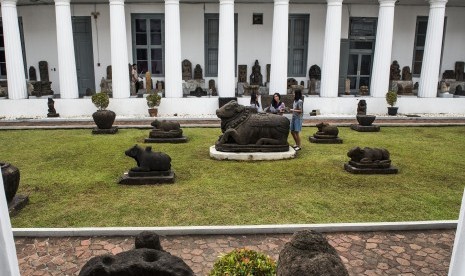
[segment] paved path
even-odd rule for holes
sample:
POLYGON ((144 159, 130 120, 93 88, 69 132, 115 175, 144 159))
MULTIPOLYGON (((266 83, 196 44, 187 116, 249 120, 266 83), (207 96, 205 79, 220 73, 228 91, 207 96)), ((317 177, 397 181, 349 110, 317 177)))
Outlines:
MULTIPOLYGON (((337 250, 351 275, 409 275, 413 276, 426 275, 447 275, 454 239, 455 230, 435 230, 433 231, 409 231, 346 233, 325 233, 326 238, 337 250)), ((114 254, 132 249, 134 245, 134 237, 72 237, 68 238, 15 238, 21 276, 38 275, 78 275, 81 268, 91 257, 109 253, 114 254)), ((274 235, 241 235, 237 236, 229 235, 191 236, 168 236, 162 238, 162 245, 164 249, 172 254, 182 258, 193 270, 198 275, 207 275, 218 255, 230 251, 234 248, 246 248, 266 253, 276 260, 284 244, 290 240, 291 234, 274 235)))

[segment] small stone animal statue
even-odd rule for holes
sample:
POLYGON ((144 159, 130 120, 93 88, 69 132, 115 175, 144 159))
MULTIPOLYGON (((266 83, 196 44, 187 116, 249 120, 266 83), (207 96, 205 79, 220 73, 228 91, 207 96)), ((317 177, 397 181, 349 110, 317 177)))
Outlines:
POLYGON ((379 148, 374 148, 366 147, 362 149, 359 147, 353 147, 347 154, 347 156, 351 158, 351 161, 361 163, 389 163, 390 161, 390 156, 389 152, 385 149, 379 148))
POLYGON ((154 128, 163 131, 179 131, 180 129, 180 125, 178 122, 162 120, 163 121, 155 120, 150 124, 154 127, 154 128))
POLYGON ((357 107, 357 115, 366 115, 367 109, 367 105, 366 100, 360 100, 357 107))
POLYGON ((318 135, 332 136, 337 137, 339 132, 338 128, 335 126, 329 125, 328 123, 322 122, 316 125, 317 129, 318 127, 318 132, 315 133, 318 135))
POLYGON ((286 145, 290 127, 289 119, 283 116, 266 113, 252 113, 249 109, 233 100, 224 105, 216 111, 217 116, 221 119, 221 127, 223 134, 218 141, 219 144, 224 144, 226 143, 244 145, 252 144, 259 145, 286 145))
POLYGON ((47 107, 48 105, 48 112, 52 114, 55 114, 56 112, 55 108, 54 107, 54 100, 52 98, 48 98, 47 107))
POLYGON ((141 146, 136 145, 129 149, 125 151, 126 155, 135 159, 137 163, 137 167, 131 168, 131 171, 136 172, 164 171, 170 170, 171 166, 170 161, 171 163, 171 158, 167 154, 160 152, 152 152, 152 147, 146 147, 145 151, 141 146))

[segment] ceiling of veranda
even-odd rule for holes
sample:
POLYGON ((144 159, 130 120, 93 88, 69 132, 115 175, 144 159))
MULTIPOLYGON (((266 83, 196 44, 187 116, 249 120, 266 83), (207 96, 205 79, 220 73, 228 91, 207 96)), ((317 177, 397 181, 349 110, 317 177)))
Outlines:
MULTIPOLYGON (((18 0, 18 5, 52 4, 55 2, 52 0, 18 0)), ((429 5, 429 0, 398 0, 397 5, 429 5)), ((378 0, 343 0, 343 4, 379 4, 378 0)), ((290 0, 290 4, 312 3, 313 4, 326 4, 326 0, 290 0)), ((71 3, 80 4, 108 3, 108 0, 71 0, 71 3)), ((465 0, 448 0, 447 7, 465 7, 465 0)), ((125 0, 125 3, 163 3, 165 0, 125 0)), ((180 0, 180 3, 219 3, 219 0, 180 0)), ((273 3, 273 0, 235 0, 235 3, 273 3)))

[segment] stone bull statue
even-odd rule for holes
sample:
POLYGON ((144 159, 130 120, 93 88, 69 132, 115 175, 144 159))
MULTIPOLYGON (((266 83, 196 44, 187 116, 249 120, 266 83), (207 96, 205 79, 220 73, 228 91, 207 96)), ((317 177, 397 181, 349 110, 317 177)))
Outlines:
POLYGON ((381 148, 372 148, 366 147, 362 149, 359 147, 353 147, 347 154, 349 158, 350 156, 352 162, 367 163, 390 163, 390 156, 389 152, 385 149, 381 148))
MULTIPOLYGON (((288 118, 274 114, 262 113, 257 114, 252 112, 249 108, 239 104, 235 101, 231 101, 215 111, 217 115, 221 120, 221 128, 223 133, 220 137, 216 145, 217 150, 221 151, 222 145, 229 145, 234 144, 244 146, 248 144, 251 148, 268 147, 266 151, 281 151, 288 150, 288 145, 287 140, 290 127, 290 123, 288 118), (281 148, 283 149, 275 150, 270 145, 278 146, 275 148, 281 148)), ((245 149, 243 147, 238 148, 245 149)))
POLYGON ((163 171, 168 171, 171 167, 171 158, 167 154, 160 152, 152 152, 152 147, 147 147, 144 149, 137 145, 136 145, 125 151, 125 155, 126 155, 135 159, 137 163, 137 167, 131 169, 132 172, 142 172, 163 171))

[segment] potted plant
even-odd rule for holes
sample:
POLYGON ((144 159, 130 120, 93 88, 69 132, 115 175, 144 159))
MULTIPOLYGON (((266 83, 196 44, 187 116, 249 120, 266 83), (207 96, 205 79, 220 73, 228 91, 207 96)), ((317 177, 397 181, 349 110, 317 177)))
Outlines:
POLYGON ((212 269, 209 274, 210 276, 237 275, 276 275, 276 262, 268 256, 258 252, 242 248, 240 249, 236 249, 227 254, 221 256, 214 264, 212 269))
POLYGON ((397 113, 398 107, 394 107, 394 106, 397 101, 397 93, 394 91, 391 90, 386 93, 386 100, 389 106, 388 109, 388 115, 395 116, 397 113))
POLYGON ((111 129, 115 119, 116 115, 113 111, 109 110, 106 110, 109 104, 109 98, 108 94, 104 92, 100 92, 92 96, 91 100, 98 109, 97 111, 92 114, 92 116, 96 125, 98 129, 106 130, 111 129))
POLYGON ((160 103, 161 99, 161 96, 156 93, 151 93, 146 96, 147 104, 149 108, 148 111, 151 117, 156 117, 158 112, 158 107, 160 103))

